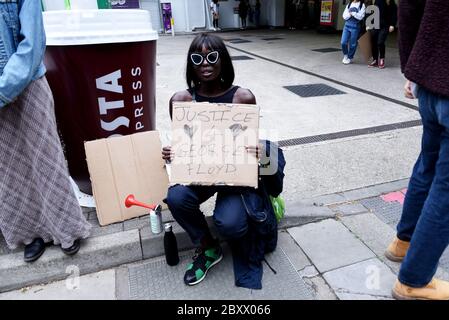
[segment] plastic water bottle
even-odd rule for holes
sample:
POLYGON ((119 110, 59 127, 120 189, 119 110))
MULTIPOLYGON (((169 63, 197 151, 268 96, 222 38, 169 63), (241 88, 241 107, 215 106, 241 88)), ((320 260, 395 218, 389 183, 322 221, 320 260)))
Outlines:
POLYGON ((161 207, 159 204, 155 209, 150 212, 150 220, 151 230, 153 234, 158 234, 162 233, 163 229, 162 224, 162 220, 161 207))
POLYGON ((166 261, 169 266, 174 266, 178 264, 179 262, 179 258, 178 251, 177 242, 174 232, 173 234, 172 226, 169 222, 164 225, 165 232, 164 237, 164 249, 165 253, 166 261))

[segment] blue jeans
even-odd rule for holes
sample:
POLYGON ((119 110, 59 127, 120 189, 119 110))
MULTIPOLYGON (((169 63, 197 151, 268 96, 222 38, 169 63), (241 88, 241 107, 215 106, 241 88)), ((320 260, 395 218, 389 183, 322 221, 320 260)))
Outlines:
POLYGON ((213 218, 216 227, 220 235, 228 240, 241 238, 245 235, 248 229, 247 214, 241 196, 241 189, 233 187, 191 186, 176 185, 169 188, 166 200, 165 200, 174 218, 186 231, 195 245, 199 245, 205 236, 210 236, 210 232, 204 215, 200 210, 200 204, 207 200, 217 193, 216 203, 213 218))
POLYGON ((346 23, 343 30, 341 42, 343 54, 348 56, 348 58, 352 60, 354 57, 357 48, 358 42, 358 37, 360 32, 360 28, 359 25, 355 25, 347 23, 346 23))
POLYGON ((421 118, 423 122, 422 149, 413 171, 406 196, 401 219, 397 227, 397 235, 400 240, 411 241, 409 250, 402 264, 399 275, 400 282, 412 287, 422 287, 429 283, 436 272, 439 260, 449 242, 449 98, 436 95, 421 87, 418 94, 421 118))

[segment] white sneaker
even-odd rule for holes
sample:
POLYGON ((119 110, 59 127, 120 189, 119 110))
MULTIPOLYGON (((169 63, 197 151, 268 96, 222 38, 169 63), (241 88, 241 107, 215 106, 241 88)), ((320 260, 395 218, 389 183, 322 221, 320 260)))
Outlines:
POLYGON ((343 64, 347 65, 351 64, 352 60, 347 57, 345 57, 342 62, 343 62, 343 64))
POLYGON ((348 56, 346 54, 343 58, 342 63, 345 64, 346 64, 347 60, 348 60, 348 56))
POLYGON ((217 31, 221 31, 221 28, 217 27, 216 30, 217 31))

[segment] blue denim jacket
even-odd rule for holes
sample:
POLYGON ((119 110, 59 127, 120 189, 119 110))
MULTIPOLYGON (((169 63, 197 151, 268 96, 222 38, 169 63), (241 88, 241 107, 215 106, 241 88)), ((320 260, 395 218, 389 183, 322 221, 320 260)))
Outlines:
POLYGON ((46 41, 42 16, 41 1, 37 0, 0 0, 0 75, 0 109, 11 102, 33 81, 41 77, 45 74, 46 70, 43 64, 43 59, 46 41))

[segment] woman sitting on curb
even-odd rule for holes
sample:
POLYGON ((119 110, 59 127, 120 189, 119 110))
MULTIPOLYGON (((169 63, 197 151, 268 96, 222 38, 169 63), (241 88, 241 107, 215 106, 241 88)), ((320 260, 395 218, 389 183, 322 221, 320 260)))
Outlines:
MULTIPOLYGON (((237 286, 255 289, 261 289, 262 263, 265 253, 273 251, 277 244, 277 223, 269 197, 278 195, 282 192, 285 162, 282 151, 268 142, 258 146, 249 146, 246 151, 260 157, 267 153, 272 165, 277 167, 273 175, 260 175, 258 188, 218 186, 192 186, 176 185, 171 187, 165 200, 173 216, 189 235, 192 241, 198 248, 192 262, 188 266, 183 281, 188 285, 195 285, 203 280, 210 268, 222 260, 222 250, 218 240, 213 237, 203 214, 200 210, 200 205, 217 193, 217 198, 213 218, 218 231, 222 237, 227 239, 233 255, 235 282, 237 286)), ((172 115, 172 102, 200 102, 246 104, 256 104, 255 96, 249 90, 233 85, 234 70, 230 56, 221 38, 212 35, 202 34, 196 37, 191 44, 187 57, 187 68, 186 75, 188 89, 174 94, 170 101, 170 115, 172 115)), ((169 161, 174 158, 170 147, 164 147, 162 154, 164 160, 169 161)))

